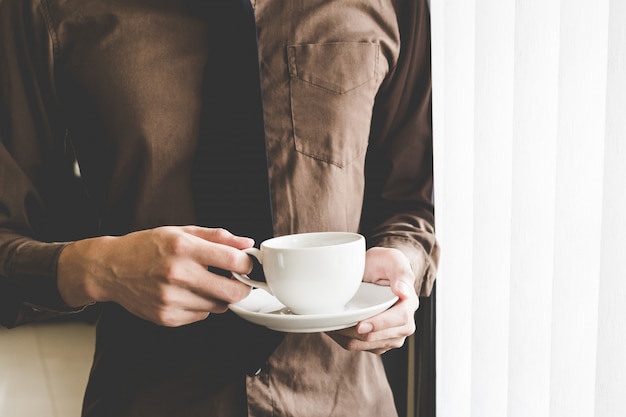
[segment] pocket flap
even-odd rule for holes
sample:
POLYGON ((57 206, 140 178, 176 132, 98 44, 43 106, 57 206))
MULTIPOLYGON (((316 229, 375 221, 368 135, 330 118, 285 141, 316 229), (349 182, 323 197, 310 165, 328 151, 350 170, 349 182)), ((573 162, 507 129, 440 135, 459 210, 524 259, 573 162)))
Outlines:
POLYGON ((346 93, 366 83, 376 77, 376 67, 378 56, 379 44, 366 42, 339 42, 335 43, 288 45, 288 55, 290 76, 324 89, 340 94, 346 93))

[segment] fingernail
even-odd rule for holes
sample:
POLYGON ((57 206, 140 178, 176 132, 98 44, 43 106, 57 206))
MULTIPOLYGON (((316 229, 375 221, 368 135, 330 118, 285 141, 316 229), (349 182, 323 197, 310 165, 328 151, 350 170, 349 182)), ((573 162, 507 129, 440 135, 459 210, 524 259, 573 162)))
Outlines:
POLYGON ((359 334, 365 334, 371 332, 373 329, 373 325, 370 323, 362 323, 357 330, 359 334))

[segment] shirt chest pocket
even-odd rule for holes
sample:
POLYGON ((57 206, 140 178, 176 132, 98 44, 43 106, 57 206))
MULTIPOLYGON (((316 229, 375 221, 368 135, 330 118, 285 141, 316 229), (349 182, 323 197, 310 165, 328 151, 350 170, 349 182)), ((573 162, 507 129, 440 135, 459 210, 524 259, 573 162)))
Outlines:
POLYGON ((364 153, 367 147, 375 95, 378 88, 378 73, 379 45, 371 42, 339 42, 335 43, 292 45, 288 47, 288 56, 290 79, 291 110, 294 134, 295 149, 303 154, 343 168, 364 153))

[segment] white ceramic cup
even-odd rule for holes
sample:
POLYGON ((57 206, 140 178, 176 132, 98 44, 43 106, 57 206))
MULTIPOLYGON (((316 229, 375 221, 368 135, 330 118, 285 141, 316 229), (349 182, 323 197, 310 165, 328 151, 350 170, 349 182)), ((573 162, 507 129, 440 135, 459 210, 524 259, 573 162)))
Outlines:
POLYGON ((275 297, 295 314, 328 314, 342 311, 357 291, 363 278, 365 263, 365 239, 361 234, 346 232, 316 232, 281 236, 261 242, 260 249, 250 248, 243 250, 257 259, 262 266, 267 283, 253 280, 246 276, 233 272, 234 277, 245 284, 266 290, 275 297))

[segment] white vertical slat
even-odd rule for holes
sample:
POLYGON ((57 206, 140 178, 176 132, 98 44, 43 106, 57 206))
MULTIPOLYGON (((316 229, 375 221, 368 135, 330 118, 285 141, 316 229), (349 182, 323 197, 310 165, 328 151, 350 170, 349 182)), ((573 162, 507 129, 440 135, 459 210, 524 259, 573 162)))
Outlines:
POLYGON ((551 361, 551 417, 587 417, 593 415, 595 396, 595 369, 600 259, 600 236, 604 146, 607 49, 608 41, 608 0, 585 1, 581 0, 562 0, 561 5, 560 72, 555 204, 555 233, 551 361))
POLYGON ((472 416, 505 416, 507 408, 509 287, 511 240, 511 183, 514 86, 514 60, 515 0, 483 0, 476 3, 475 77, 474 188, 472 200, 474 208, 472 294, 472 416))
POLYGON ((558 98, 560 0, 528 0, 517 2, 515 28, 515 110, 513 124, 514 139, 513 150, 511 270, 508 412, 508 417, 549 417, 549 405, 553 254, 554 240, 554 204, 558 98))
POLYGON ((437 417, 562 417, 614 417, 626 415, 626 264, 623 260, 626 246, 626 26, 626 2, 619 0, 516 0, 512 2, 441 0, 432 3, 435 152, 435 196, 438 235, 443 249, 438 283, 437 322, 437 417))
POLYGON ((603 210, 599 302, 596 393, 595 417, 621 417, 626 415, 626 263, 626 115, 626 3, 622 0, 610 0, 610 11, 607 92, 606 143, 605 154, 603 201, 602 206, 603 210))
POLYGON ((469 417, 471 400, 471 313, 473 218, 472 210, 473 183, 474 81, 474 17, 475 4, 473 0, 432 1, 433 55, 433 110, 434 134, 441 139, 435 142, 435 199, 437 208, 437 231, 444 252, 437 286, 444 294, 437 299, 437 324, 449 330, 443 333, 437 332, 437 357, 446 359, 438 362, 437 381, 438 395, 449 400, 437 402, 437 415, 441 417, 469 417))

